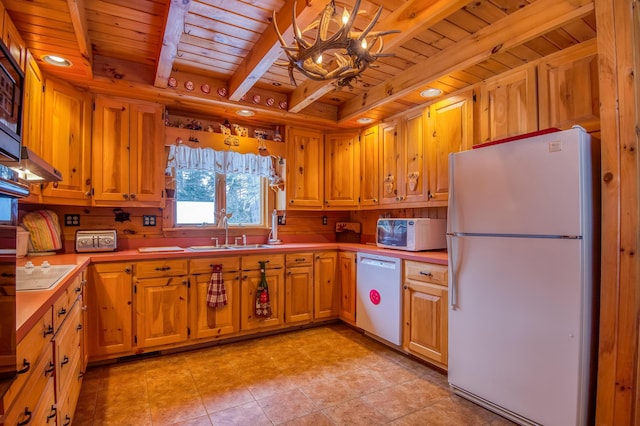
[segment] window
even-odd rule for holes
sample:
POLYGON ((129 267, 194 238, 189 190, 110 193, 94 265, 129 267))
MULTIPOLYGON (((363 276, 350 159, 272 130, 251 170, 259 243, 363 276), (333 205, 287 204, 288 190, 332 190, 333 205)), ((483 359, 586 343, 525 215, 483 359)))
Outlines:
POLYGON ((224 209, 227 214, 231 213, 229 224, 265 226, 268 177, 273 177, 273 169, 270 158, 249 154, 240 154, 233 152, 220 152, 205 148, 191 148, 181 145, 171 147, 168 164, 175 179, 176 192, 175 199, 175 225, 214 225, 218 222, 220 212, 224 209))

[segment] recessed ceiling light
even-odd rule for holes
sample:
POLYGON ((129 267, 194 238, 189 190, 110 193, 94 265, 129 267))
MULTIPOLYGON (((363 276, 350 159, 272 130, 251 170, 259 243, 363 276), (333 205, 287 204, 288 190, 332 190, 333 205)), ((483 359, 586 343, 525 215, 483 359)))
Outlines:
POLYGON ((240 116, 247 117, 253 116, 255 115, 254 111, 243 109, 235 111, 237 112, 235 113, 240 116))
POLYGON ((438 96, 442 94, 442 90, 435 88, 428 88, 420 92, 420 96, 425 98, 438 96))
POLYGON ((69 67, 73 64, 72 63, 71 61, 63 57, 55 55, 46 55, 42 57, 43 61, 49 64, 60 67, 69 67))
POLYGON ((358 118, 357 122, 361 124, 367 124, 372 122, 373 120, 372 118, 368 117, 358 118))

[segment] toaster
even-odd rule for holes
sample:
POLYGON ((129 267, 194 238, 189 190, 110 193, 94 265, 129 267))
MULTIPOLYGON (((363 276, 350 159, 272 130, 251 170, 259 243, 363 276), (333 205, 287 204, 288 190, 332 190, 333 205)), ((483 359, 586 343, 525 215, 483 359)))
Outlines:
POLYGON ((75 237, 75 250, 80 253, 93 252, 103 252, 116 251, 117 247, 117 230, 77 230, 75 237))

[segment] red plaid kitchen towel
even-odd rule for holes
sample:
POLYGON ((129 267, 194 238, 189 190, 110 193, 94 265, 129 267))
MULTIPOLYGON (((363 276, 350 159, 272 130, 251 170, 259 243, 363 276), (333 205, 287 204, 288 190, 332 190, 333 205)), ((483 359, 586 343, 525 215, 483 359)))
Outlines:
POLYGON ((227 305, 227 297, 223 279, 222 268, 222 264, 212 265, 212 272, 209 284, 207 296, 207 305, 212 308, 222 307, 227 305))

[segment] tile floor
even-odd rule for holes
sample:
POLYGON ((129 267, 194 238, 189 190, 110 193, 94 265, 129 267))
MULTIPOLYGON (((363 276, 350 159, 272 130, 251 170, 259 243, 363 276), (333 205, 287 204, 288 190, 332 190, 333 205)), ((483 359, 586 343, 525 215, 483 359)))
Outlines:
POLYGON ((448 388, 446 376, 375 341, 342 324, 333 324, 325 326, 180 353, 91 368, 85 377, 73 425, 154 425, 318 425, 481 425, 504 426, 512 423, 451 393, 448 388))

